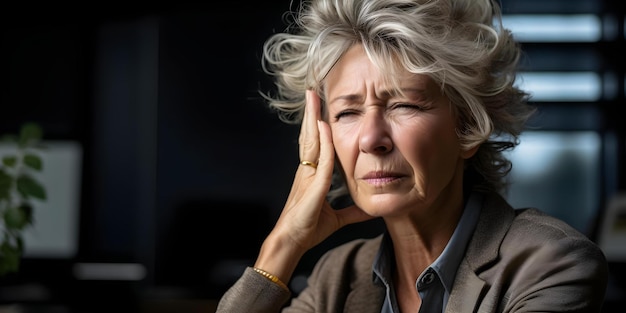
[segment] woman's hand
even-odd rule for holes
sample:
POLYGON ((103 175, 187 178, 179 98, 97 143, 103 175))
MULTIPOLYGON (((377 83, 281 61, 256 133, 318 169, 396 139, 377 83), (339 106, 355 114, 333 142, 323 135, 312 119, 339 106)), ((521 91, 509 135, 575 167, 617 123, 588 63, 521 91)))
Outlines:
POLYGON ((354 205, 340 210, 334 210, 326 200, 326 196, 330 188, 334 164, 334 150, 332 142, 331 130, 328 124, 322 121, 320 98, 312 90, 307 90, 305 111, 299 137, 299 151, 300 161, 308 161, 314 165, 300 165, 297 169, 290 193, 282 212, 274 228, 264 243, 255 266, 276 275, 281 279, 289 280, 300 259, 304 253, 318 244, 342 227, 349 224, 368 220, 373 218, 354 205))

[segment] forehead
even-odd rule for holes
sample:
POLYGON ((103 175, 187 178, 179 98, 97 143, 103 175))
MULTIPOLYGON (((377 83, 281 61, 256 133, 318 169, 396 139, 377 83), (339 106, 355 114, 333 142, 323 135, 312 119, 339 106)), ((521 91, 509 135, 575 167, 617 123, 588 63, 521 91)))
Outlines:
POLYGON ((343 54, 326 76, 323 83, 323 93, 327 96, 335 95, 338 93, 351 93, 356 92, 366 86, 372 87, 378 92, 389 94, 402 94, 402 90, 427 90, 434 89, 439 90, 439 86, 429 75, 412 73, 405 69, 401 63, 393 58, 384 60, 380 58, 371 57, 366 51, 361 44, 355 44, 343 54))

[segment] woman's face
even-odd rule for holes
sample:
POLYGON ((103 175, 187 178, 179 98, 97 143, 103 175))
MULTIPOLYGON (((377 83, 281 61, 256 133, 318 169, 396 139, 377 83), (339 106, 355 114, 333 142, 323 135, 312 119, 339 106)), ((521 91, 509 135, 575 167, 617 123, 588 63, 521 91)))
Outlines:
POLYGON ((399 216, 423 207, 443 206, 450 201, 450 197, 461 199, 463 159, 470 157, 475 150, 467 152, 462 151, 455 129, 457 125, 456 115, 447 97, 442 94, 439 87, 427 76, 404 72, 399 82, 404 95, 395 94, 392 87, 385 85, 383 77, 366 55, 361 45, 355 45, 342 57, 330 72, 325 82, 328 117, 337 158, 343 171, 352 198, 361 209, 373 216, 399 216))

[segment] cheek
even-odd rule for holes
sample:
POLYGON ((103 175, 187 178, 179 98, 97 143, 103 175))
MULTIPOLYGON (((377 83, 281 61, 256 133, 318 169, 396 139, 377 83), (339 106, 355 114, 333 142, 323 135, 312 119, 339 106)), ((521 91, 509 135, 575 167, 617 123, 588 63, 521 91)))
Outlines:
POLYGON ((447 164, 454 161, 459 155, 460 151, 460 145, 454 127, 445 121, 431 121, 409 126, 405 125, 396 130, 395 142, 396 148, 400 150, 407 160, 415 165, 427 166, 441 162, 447 164))

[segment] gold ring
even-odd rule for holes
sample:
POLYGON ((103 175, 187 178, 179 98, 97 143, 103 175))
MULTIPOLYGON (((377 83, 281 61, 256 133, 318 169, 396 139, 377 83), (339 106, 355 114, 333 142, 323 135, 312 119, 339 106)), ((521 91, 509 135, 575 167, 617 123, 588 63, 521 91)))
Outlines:
POLYGON ((312 168, 317 168, 317 164, 309 161, 302 161, 301 160, 300 165, 309 166, 314 167, 312 168))

